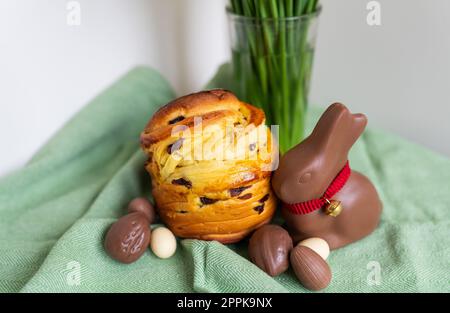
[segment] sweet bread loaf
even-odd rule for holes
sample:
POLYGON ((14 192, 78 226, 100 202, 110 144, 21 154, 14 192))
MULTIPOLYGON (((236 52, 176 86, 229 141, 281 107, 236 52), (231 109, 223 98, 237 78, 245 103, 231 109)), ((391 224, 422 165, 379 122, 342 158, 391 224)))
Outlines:
POLYGON ((179 98, 167 104, 156 112, 141 135, 141 145, 148 157, 146 168, 152 179, 152 191, 157 207, 158 212, 164 223, 179 237, 218 241, 228 243, 239 241, 255 229, 269 222, 276 208, 276 199, 270 187, 271 168, 275 159, 275 151, 270 130, 265 124, 265 115, 263 111, 253 106, 240 101, 231 92, 223 90, 211 90, 192 94, 179 98))

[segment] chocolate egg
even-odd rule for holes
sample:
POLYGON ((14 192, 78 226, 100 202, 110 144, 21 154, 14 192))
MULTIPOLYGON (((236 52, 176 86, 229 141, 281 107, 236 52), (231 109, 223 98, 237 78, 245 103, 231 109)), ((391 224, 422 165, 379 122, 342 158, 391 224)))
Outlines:
POLYGON ((156 256, 163 259, 171 257, 175 253, 177 245, 176 239, 174 235, 168 228, 164 227, 159 227, 152 231, 151 245, 151 249, 156 256))
POLYGON ((138 212, 144 214, 144 215, 147 219, 149 224, 151 224, 154 222, 156 214, 153 205, 145 198, 141 197, 133 199, 129 204, 128 207, 128 211, 129 213, 138 212))
POLYGON ((112 258, 123 263, 131 263, 135 261, 145 252, 150 240, 150 229, 148 221, 142 213, 131 213, 121 218, 111 226, 105 238, 105 249, 112 258))
POLYGON ((316 291, 327 287, 331 281, 332 275, 330 268, 324 259, 318 254, 307 246, 297 245, 291 252, 290 257, 291 265, 298 279, 302 285, 308 289, 316 291))
POLYGON ((314 251, 318 254, 325 260, 328 258, 330 251, 329 245, 328 244, 324 239, 316 237, 312 237, 299 242, 299 246, 300 245, 308 247, 314 251))
POLYGON ((293 246, 292 240, 287 231, 281 227, 276 225, 266 225, 256 230, 250 239, 248 248, 250 260, 261 269, 271 276, 276 276, 287 270, 289 266, 289 253, 293 246))

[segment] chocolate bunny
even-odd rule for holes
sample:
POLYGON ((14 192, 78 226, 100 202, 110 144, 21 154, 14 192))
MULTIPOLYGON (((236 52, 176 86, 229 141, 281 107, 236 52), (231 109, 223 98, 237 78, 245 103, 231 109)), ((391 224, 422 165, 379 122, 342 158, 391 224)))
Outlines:
POLYGON ((334 103, 324 112, 310 136, 282 156, 279 165, 272 178, 272 186, 278 198, 284 202, 282 213, 285 220, 290 234, 295 242, 312 237, 319 237, 325 239, 332 249, 339 248, 362 238, 371 233, 377 226, 382 209, 382 204, 375 188, 367 177, 358 172, 349 170, 347 158, 349 150, 363 132, 367 124, 367 117, 362 114, 352 114, 343 104, 334 103), (326 198, 326 194, 334 194, 330 199, 326 198))

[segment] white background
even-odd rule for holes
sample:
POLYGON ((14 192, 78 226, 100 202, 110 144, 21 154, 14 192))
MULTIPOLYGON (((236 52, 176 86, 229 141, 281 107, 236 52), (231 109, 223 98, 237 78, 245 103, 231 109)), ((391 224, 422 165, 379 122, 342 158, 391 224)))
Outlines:
MULTIPOLYGON (((227 0, 81 0, 81 26, 68 26, 66 22, 67 13, 65 0, 0 0, 0 176, 8 173, 24 164, 38 148, 84 105, 98 93, 134 65, 143 64, 154 66, 167 77, 180 95, 201 89, 220 64, 229 58, 228 32, 224 9, 227 0)), ((369 116, 371 126, 388 130, 450 156, 450 0, 381 0, 381 26, 368 26, 366 22, 366 0, 322 0, 323 8, 319 31, 311 97, 312 102, 322 106, 338 100, 346 103, 352 110, 364 112, 369 116)))

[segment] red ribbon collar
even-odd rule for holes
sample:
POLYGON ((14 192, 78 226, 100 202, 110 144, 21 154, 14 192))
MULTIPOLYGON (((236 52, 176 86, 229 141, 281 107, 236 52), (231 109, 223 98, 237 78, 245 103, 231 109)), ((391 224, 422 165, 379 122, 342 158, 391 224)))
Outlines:
POLYGON ((291 213, 296 214, 307 214, 319 209, 329 202, 334 195, 341 190, 346 183, 351 173, 351 171, 348 160, 345 165, 337 175, 328 187, 322 197, 299 203, 291 204, 284 203, 284 205, 291 213))

